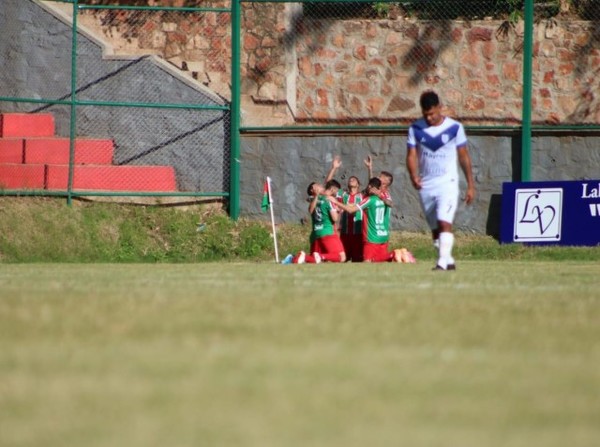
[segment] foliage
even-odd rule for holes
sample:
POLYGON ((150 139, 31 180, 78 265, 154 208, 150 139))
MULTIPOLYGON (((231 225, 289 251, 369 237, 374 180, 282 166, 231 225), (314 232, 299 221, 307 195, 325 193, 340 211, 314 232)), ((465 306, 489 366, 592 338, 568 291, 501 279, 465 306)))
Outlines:
MULTIPOLYGON (((371 3, 357 2, 326 2, 306 3, 304 7, 306 15, 315 18, 334 18, 338 19, 367 18, 389 18, 394 19, 399 16, 412 17, 427 20, 451 20, 455 19, 476 20, 491 17, 495 19, 506 19, 512 22, 516 21, 522 17, 523 0, 479 0, 475 1, 449 0, 409 0, 400 2, 380 1, 371 3)), ((560 0, 534 0, 538 16, 545 18, 553 17, 560 12, 560 0)), ((587 11, 591 10, 589 5, 596 0, 572 0, 587 5, 587 11)))
MULTIPOLYGON (((61 199, 39 198, 5 198, 0 198, 0 262, 115 262, 176 263, 247 260, 272 262, 275 254, 271 227, 267 222, 244 219, 232 222, 218 204, 199 204, 187 207, 134 205, 77 201, 70 207, 61 199)), ((600 247, 538 247, 516 244, 502 245, 490 236, 463 234, 458 232, 454 254, 461 260, 501 260, 600 261, 600 247)), ((408 248, 420 262, 433 262, 436 255, 429 235, 425 233, 393 232, 390 244, 391 248, 408 248)), ((309 251, 309 225, 279 224, 277 234, 280 259, 301 250, 309 251)))
POLYGON ((596 20, 600 19, 600 0, 570 0, 570 4, 571 4, 573 8, 575 13, 584 19, 589 20, 596 20))
POLYGON ((273 248, 269 231, 264 223, 245 220, 231 221, 218 206, 200 205, 186 209, 162 206, 127 205, 111 203, 76 202, 69 208, 62 199, 18 198, 1 198, 0 203, 0 260, 6 262, 191 262, 213 260, 256 259, 268 257, 273 248))
POLYGON ((159 2, 147 0, 79 0, 79 3, 91 5, 120 6, 146 6, 169 7, 193 7, 202 6, 202 4, 207 2, 200 0, 159 0, 159 2))

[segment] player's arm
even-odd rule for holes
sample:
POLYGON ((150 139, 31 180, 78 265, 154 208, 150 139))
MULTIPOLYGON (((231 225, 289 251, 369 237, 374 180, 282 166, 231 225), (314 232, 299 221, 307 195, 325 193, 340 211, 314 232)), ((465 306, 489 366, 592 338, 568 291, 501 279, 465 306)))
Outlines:
POLYGON ((336 172, 342 164, 341 157, 339 156, 335 156, 332 162, 332 164, 330 169, 326 177, 325 182, 326 183, 333 179, 336 172))
POLYGON ((384 203, 387 206, 391 208, 393 208, 393 202, 391 198, 392 197, 388 197, 383 194, 380 194, 379 197, 384 203))
POLYGON ((466 204, 471 204, 475 198, 476 193, 474 180, 472 172, 472 165, 470 155, 468 151, 466 144, 465 146, 461 146, 457 149, 458 153, 458 157, 459 163, 464 174, 467 182, 467 189, 465 199, 466 204))
POLYGON ((412 184, 414 188, 418 190, 422 188, 421 179, 419 174, 418 165, 418 161, 417 148, 412 146, 408 146, 407 151, 406 161, 406 165, 410 178, 412 184))
POLYGON ((367 182, 373 177, 373 173, 372 166, 373 166, 371 154, 366 157, 368 158, 364 160, 364 163, 367 168, 367 173, 368 177, 367 178, 367 182))
POLYGON ((339 218, 339 214, 336 207, 337 205, 338 204, 334 205, 331 201, 330 203, 330 208, 329 213, 331 220, 334 225, 335 226, 338 222, 339 218))
POLYGON ((315 210, 318 202, 319 196, 323 191, 323 189, 321 186, 320 188, 316 185, 314 185, 312 191, 312 196, 308 209, 309 214, 313 215, 312 214, 315 210))
POLYGON ((336 202, 336 206, 346 212, 353 214, 359 211, 359 207, 355 204, 346 204, 342 202, 336 202))

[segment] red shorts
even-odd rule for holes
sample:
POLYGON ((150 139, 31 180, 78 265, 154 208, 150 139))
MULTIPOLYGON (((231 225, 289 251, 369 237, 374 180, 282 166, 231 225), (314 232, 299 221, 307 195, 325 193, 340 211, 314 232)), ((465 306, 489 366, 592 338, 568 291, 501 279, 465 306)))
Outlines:
POLYGON ((393 261, 394 256, 394 252, 388 252, 388 243, 378 244, 370 243, 365 241, 363 251, 363 257, 365 262, 389 262, 393 261))
POLYGON ((347 260, 351 260, 353 262, 362 262, 363 258, 363 245, 362 234, 342 234, 340 237, 346 254, 347 260))
POLYGON ((337 234, 331 235, 322 237, 315 240, 311 247, 312 252, 318 252, 323 260, 331 262, 341 262, 341 254, 345 251, 339 236, 337 234))

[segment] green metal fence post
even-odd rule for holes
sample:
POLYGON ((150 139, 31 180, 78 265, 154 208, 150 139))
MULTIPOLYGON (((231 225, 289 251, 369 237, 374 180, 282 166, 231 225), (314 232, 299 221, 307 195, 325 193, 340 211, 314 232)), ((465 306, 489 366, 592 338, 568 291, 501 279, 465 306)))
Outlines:
POLYGON ((73 0, 73 12, 72 35, 71 64, 71 88, 70 111, 69 151, 69 165, 67 191, 67 204, 72 205, 72 197, 74 170, 75 158, 76 119, 76 109, 77 69, 77 22, 79 10, 78 3, 79 0, 73 0))
POLYGON ((240 112, 241 102, 240 93, 241 89, 240 85, 241 81, 240 69, 241 41, 241 5, 240 0, 233 0, 231 14, 231 45, 232 49, 231 70, 231 98, 230 113, 231 119, 230 126, 231 130, 230 137, 231 142, 230 169, 230 180, 229 211, 230 217, 234 220, 238 219, 240 211, 240 112))
POLYGON ((525 0, 524 7, 524 32, 523 69, 522 117, 521 172, 521 181, 531 181, 531 150, 532 128, 532 76, 533 40, 533 10, 533 0, 525 0))

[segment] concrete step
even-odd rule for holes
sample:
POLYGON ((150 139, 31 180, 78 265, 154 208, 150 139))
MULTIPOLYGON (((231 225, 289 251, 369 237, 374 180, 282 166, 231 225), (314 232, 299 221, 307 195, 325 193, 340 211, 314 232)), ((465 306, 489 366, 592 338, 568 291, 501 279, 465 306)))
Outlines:
MULTIPOLYGON (((68 138, 29 138, 24 140, 24 163, 41 164, 68 164, 70 155, 70 143, 68 138)), ((112 164, 114 149, 114 144, 112 140, 106 139, 84 139, 78 138, 75 142, 75 157, 74 162, 77 164, 112 164)))
POLYGON ((2 113, 0 116, 0 137, 8 138, 19 137, 49 137, 55 135, 55 123, 54 116, 49 113, 2 113))
POLYGON ((20 138, 0 138, 0 163, 23 163, 24 159, 24 140, 20 138))
POLYGON ((0 163, 0 188, 5 189, 16 189, 20 190, 27 189, 37 189, 41 190, 45 188, 45 172, 46 170, 44 165, 27 165, 20 163, 16 164, 10 163, 0 163))
MULTIPOLYGON (((169 166, 130 166, 80 165, 75 165, 73 176, 73 189, 78 190, 110 191, 145 192, 177 192, 176 178, 174 169, 169 166)), ((46 165, 46 189, 51 190, 66 190, 68 183, 69 165, 46 165)))

